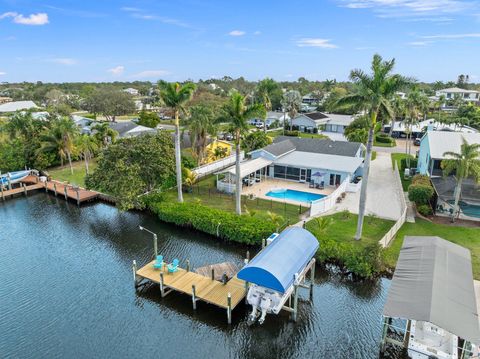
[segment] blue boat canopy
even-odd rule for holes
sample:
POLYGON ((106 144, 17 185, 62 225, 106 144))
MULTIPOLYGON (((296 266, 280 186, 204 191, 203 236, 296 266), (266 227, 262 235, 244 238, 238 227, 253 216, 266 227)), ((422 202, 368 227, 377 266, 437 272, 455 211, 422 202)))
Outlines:
POLYGON ((294 275, 301 272, 315 254, 319 246, 318 241, 309 231, 299 227, 292 227, 282 232, 271 244, 267 246, 244 267, 237 275, 239 279, 283 293, 294 283, 294 275))

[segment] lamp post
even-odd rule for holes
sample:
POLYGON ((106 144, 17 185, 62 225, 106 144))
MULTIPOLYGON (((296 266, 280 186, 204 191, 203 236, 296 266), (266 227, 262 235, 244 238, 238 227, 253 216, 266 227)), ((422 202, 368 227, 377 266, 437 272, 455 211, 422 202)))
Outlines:
POLYGON ((158 247, 157 234, 141 226, 139 226, 139 228, 141 231, 145 231, 153 235, 154 243, 154 252, 155 258, 158 254, 158 247))

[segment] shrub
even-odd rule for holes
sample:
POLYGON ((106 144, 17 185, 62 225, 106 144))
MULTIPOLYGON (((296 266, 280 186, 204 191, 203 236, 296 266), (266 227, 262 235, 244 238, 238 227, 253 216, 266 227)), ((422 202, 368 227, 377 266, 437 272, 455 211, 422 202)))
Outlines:
POLYGON ((417 211, 422 215, 424 216, 428 216, 432 214, 433 212, 430 206, 426 204, 422 205, 420 205, 417 207, 417 211))
POLYGON ((179 203, 157 202, 153 200, 146 200, 150 209, 163 221, 185 227, 193 228, 200 231, 216 236, 231 241, 248 244, 260 244, 263 238, 267 238, 271 233, 275 232, 275 226, 272 222, 257 218, 245 215, 241 216, 228 212, 204 206, 197 203, 179 203))
POLYGON ((395 141, 393 139, 386 134, 382 134, 384 133, 376 135, 376 139, 375 137, 376 142, 381 143, 391 144, 395 141))
POLYGON ((372 151, 371 160, 372 161, 376 159, 377 155, 377 151, 372 151))
MULTIPOLYGON (((400 168, 402 172, 407 168, 407 158, 403 158, 402 157, 400 165, 402 167, 400 168)), ((413 158, 411 158, 410 161, 410 168, 416 168, 417 166, 417 159, 413 158)))
POLYGON ((412 184, 416 184, 431 185, 431 183, 430 178, 426 175, 416 174, 418 175, 413 176, 412 180, 412 184))
POLYGON ((421 184, 413 184, 409 186, 408 190, 408 194, 409 200, 414 202, 418 205, 423 205, 428 204, 430 200, 434 193, 434 189, 433 188, 429 183, 429 185, 421 184))
POLYGON ((299 135, 299 131, 297 130, 287 131, 286 129, 285 134, 285 136, 298 137, 299 135))

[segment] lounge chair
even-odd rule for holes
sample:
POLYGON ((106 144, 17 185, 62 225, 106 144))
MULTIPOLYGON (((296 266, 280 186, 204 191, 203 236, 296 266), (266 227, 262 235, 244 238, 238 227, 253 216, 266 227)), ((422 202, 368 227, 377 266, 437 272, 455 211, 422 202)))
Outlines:
POLYGON ((156 260, 153 266, 154 266, 155 269, 160 269, 162 268, 164 263, 163 262, 163 256, 161 255, 157 255, 156 260))
POLYGON ((173 273, 178 271, 179 260, 178 259, 174 259, 172 263, 167 265, 167 269, 169 273, 173 273))

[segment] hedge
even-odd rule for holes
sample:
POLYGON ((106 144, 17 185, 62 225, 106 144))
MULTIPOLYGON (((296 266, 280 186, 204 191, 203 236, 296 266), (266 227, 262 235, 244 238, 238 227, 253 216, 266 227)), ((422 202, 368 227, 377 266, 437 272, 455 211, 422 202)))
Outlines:
POLYGON ((285 136, 298 137, 299 135, 299 131, 297 130, 290 131, 286 130, 285 132, 285 136))
POLYGON ((431 184, 425 184, 419 183, 421 184, 411 184, 408 189, 408 194, 409 200, 414 202, 418 205, 417 206, 421 205, 425 205, 428 204, 434 193, 434 190, 431 184))
POLYGON ((275 232, 275 225, 271 222, 263 219, 247 216, 239 216, 233 213, 208 207, 194 203, 179 203, 157 202, 149 201, 148 206, 152 212, 158 215, 160 220, 180 226, 191 228, 216 236, 218 231, 218 237, 231 241, 252 245, 257 244, 261 244, 263 238, 266 238, 275 232))
MULTIPOLYGON (((400 168, 402 172, 407 168, 407 158, 403 158, 402 157, 400 165, 402 167, 400 168)), ((415 158, 410 158, 410 168, 416 168, 417 166, 418 160, 415 158)))
POLYGON ((387 135, 381 134, 380 134, 376 136, 376 142, 380 143, 384 143, 391 144, 394 142, 394 139, 393 139, 387 135))

